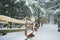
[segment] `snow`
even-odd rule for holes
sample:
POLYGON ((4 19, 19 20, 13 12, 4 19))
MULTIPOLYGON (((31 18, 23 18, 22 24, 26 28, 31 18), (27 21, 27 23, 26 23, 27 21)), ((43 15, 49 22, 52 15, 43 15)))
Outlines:
POLYGON ((57 10, 53 13, 56 14, 58 12, 60 12, 60 9, 55 9, 57 10))
MULTIPOLYGON (((42 28, 41 26, 38 30, 39 31, 34 32, 35 36, 35 37, 28 39, 31 40, 60 40, 60 32, 58 32, 58 25, 56 24, 57 25, 51 24, 44 24, 42 28)), ((24 32, 16 32, 12 33, 8 33, 8 34, 4 36, 0 36, 0 40, 24 40, 25 36, 24 37, 24 32)))
POLYGON ((49 0, 44 1, 47 2, 49 2, 49 0))
POLYGON ((36 38, 35 40, 59 40, 59 36, 60 38, 59 34, 60 35, 58 31, 57 30, 57 25, 47 24, 49 25, 44 25, 44 26, 39 28, 38 33, 37 31, 36 35, 35 39, 36 38))

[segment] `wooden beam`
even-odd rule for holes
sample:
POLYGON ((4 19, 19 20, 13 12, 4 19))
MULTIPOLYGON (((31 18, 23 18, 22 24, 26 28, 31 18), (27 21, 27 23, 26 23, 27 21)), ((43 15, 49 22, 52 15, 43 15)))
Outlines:
POLYGON ((22 20, 15 19, 7 16, 1 15, 0 16, 0 20, 10 22, 12 22, 21 24, 25 24, 26 22, 22 20))
MULTIPOLYGON (((0 33, 6 33, 17 32, 21 32, 27 30, 25 29, 15 28, 0 28, 0 33)), ((31 30, 31 28, 30 28, 26 29, 28 30, 31 30)))
POLYGON ((18 32, 21 31, 19 32, 26 30, 24 29, 19 29, 21 28, 16 29, 10 28, 4 28, 6 29, 2 28, 2 30, 0 27, 0 33, 7 33, 14 32, 18 32))

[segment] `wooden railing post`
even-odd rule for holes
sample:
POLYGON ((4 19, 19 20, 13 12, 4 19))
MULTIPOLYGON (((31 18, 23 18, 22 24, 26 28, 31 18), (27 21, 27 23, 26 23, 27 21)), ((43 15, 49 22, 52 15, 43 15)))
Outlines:
POLYGON ((27 37, 27 17, 26 19, 25 30, 25 35, 26 39, 24 40, 28 40, 27 37))

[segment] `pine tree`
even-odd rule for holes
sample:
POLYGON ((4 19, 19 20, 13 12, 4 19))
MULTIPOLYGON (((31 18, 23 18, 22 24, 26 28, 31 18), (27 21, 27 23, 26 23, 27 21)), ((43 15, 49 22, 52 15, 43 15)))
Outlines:
POLYGON ((16 2, 17 0, 0 0, 0 5, 2 6, 0 7, 2 11, 1 12, 0 14, 4 15, 9 16, 13 18, 17 18, 17 19, 23 19, 25 16, 28 16, 29 17, 31 16, 31 12, 29 8, 25 5, 25 1, 21 1, 21 0, 19 0, 18 2, 16 2), (2 7, 2 8, 1 8, 2 7))

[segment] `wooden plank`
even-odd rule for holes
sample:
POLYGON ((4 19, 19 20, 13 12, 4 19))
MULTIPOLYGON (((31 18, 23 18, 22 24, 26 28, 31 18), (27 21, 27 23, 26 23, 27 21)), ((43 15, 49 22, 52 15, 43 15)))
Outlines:
POLYGON ((11 22, 22 24, 23 24, 27 23, 25 21, 16 19, 9 17, 2 15, 0 15, 0 20, 11 22))
MULTIPOLYGON (((25 29, 15 28, 0 28, 0 33, 5 33, 16 32, 20 32, 25 31, 25 29)), ((31 28, 29 28, 26 30, 31 30, 31 28)))
POLYGON ((18 32, 21 31, 19 32, 26 30, 24 29, 19 29, 21 28, 17 29, 12 29, 9 28, 5 29, 0 29, 0 33, 7 33, 14 32, 18 32))

